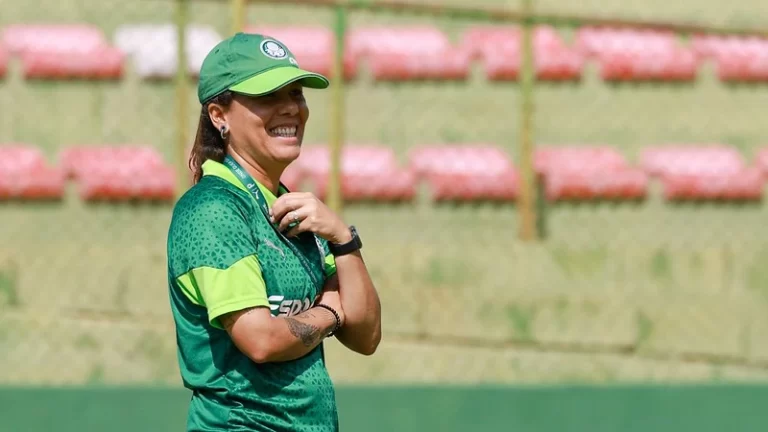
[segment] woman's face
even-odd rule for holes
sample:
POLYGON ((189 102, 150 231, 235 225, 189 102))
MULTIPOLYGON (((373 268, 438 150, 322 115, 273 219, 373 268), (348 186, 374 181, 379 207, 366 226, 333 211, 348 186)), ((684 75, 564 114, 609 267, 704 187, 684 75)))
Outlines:
POLYGON ((239 152, 245 152, 266 169, 275 164, 287 166, 299 156, 300 148, 309 114, 309 110, 304 97, 302 84, 292 83, 268 95, 253 97, 242 95, 235 95, 233 102, 224 115, 230 136, 229 142, 239 152))

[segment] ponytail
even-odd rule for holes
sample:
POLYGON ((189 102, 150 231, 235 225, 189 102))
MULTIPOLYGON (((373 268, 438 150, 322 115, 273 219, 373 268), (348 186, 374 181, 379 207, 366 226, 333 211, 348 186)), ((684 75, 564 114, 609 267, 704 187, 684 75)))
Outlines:
POLYGON ((223 162, 227 151, 227 145, 226 140, 222 138, 220 131, 216 129, 209 115, 208 111, 210 104, 217 104, 226 107, 230 105, 233 100, 233 96, 231 92, 225 91, 204 104, 202 107, 195 140, 191 152, 189 162, 189 166, 193 174, 195 184, 199 182, 202 177, 202 166, 205 161, 212 160, 219 162, 223 162))

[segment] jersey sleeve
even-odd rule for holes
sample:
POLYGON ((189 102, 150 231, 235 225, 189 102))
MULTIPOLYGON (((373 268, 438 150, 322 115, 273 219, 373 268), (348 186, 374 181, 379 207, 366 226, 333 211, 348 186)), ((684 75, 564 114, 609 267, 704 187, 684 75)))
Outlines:
POLYGON ((172 231, 175 267, 185 269, 175 278, 178 285, 189 300, 198 305, 206 308, 209 322, 213 327, 222 328, 219 319, 224 314, 252 307, 269 307, 266 287, 256 253, 256 245, 245 217, 247 210, 232 197, 210 194, 209 199, 199 199, 181 211, 172 231))

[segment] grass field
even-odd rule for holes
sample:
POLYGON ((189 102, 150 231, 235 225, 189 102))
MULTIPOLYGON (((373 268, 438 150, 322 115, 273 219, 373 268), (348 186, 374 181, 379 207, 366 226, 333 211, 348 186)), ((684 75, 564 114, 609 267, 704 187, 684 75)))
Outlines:
MULTIPOLYGON (((672 205, 662 202, 656 184, 653 196, 642 204, 555 205, 547 209, 547 239, 539 245, 523 245, 516 240, 517 208, 513 205, 433 206, 423 200, 408 206, 349 206, 344 217, 358 226, 365 238, 366 254, 385 303, 385 342, 377 358, 360 360, 331 347, 332 373, 342 381, 542 381, 693 380, 765 378, 768 361, 765 309, 768 296, 767 246, 763 227, 768 211, 764 205, 672 205)), ((0 204, 0 352, 11 353, 0 358, 0 382, 176 382, 175 353, 167 305, 164 240, 171 207, 146 205, 87 205, 78 200, 73 186, 63 204, 0 204)), ((536 93, 536 141, 542 144, 608 144, 634 161, 642 147, 673 142, 721 142, 735 145, 749 158, 768 142, 762 114, 768 100, 767 86, 725 86, 717 81, 709 65, 694 85, 608 85, 599 81, 593 67, 579 84, 541 84, 536 93)), ((10 78, 0 82, 0 141, 25 141, 42 147, 52 160, 65 146, 96 143, 152 144, 172 161, 174 140, 173 87, 170 82, 144 83, 132 74, 115 83, 31 83, 20 80, 16 64, 10 78)), ((416 144, 480 142, 504 146, 516 157, 518 89, 516 83, 488 84, 478 69, 468 83, 377 84, 364 77, 348 86, 347 142, 390 145, 404 161, 406 151, 416 144)), ((722 24, 758 24, 768 18, 768 7, 744 0, 731 2, 727 11, 716 2, 596 1, 569 2, 542 0, 538 10, 637 16, 649 19, 681 19, 722 24)), ((25 3, 0 0, 0 25, 38 20, 99 23, 110 35, 119 23, 165 22, 172 18, 171 2, 159 0, 127 3, 99 0, 52 2, 43 14, 25 3)), ((249 21, 329 23, 331 15, 304 8, 253 6, 249 21)), ((310 91, 311 118, 307 140, 310 144, 327 140, 330 94, 310 91)), ((190 11, 195 22, 210 24, 227 33, 227 9, 215 2, 197 2, 190 11)), ((422 18, 380 17, 360 13, 353 16, 352 24, 380 22, 424 22, 422 18)), ((455 36, 468 22, 437 22, 455 36)), ((194 89, 189 88, 191 134, 197 111, 194 89)))

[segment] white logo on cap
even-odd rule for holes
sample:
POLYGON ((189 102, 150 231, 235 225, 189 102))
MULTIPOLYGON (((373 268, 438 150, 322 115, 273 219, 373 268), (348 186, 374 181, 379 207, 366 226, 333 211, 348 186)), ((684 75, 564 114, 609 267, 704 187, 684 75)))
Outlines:
POLYGON ((287 51, 277 42, 273 40, 267 39, 262 42, 260 47, 262 52, 268 57, 275 59, 284 59, 287 55, 287 51))
POLYGON ((292 57, 290 57, 289 60, 291 64, 298 66, 298 63, 296 59, 292 57))

